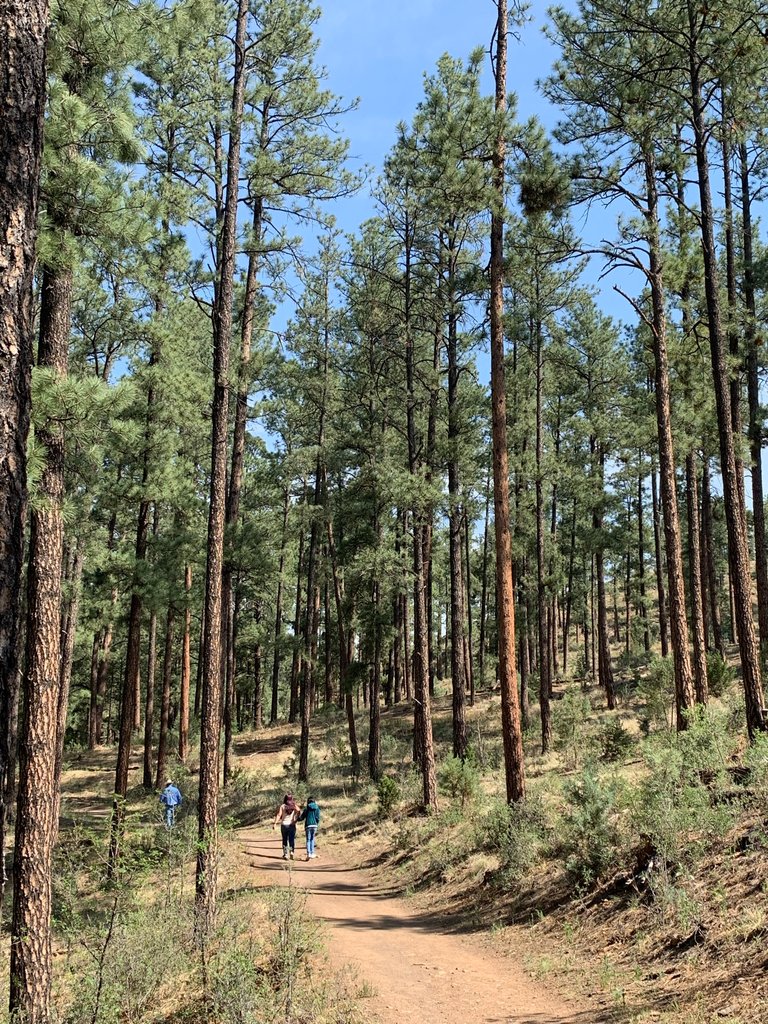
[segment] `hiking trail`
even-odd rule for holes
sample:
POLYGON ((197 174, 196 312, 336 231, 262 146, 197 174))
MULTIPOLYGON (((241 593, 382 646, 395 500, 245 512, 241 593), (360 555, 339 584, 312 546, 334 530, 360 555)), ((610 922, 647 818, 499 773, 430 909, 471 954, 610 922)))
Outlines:
POLYGON ((298 885, 308 891, 307 911, 326 925, 327 948, 333 965, 350 964, 357 972, 357 982, 372 992, 364 1007, 364 1018, 378 1024, 423 1024, 425 1018, 445 1024, 595 1024, 600 1012, 571 1004, 524 973, 513 956, 501 958, 485 945, 481 936, 461 934, 457 920, 418 911, 375 880, 367 870, 350 868, 341 863, 327 839, 318 848, 318 859, 304 861, 303 828, 297 836, 296 860, 283 861, 279 832, 272 832, 269 823, 242 828, 239 835, 252 866, 262 874, 264 885, 298 885))

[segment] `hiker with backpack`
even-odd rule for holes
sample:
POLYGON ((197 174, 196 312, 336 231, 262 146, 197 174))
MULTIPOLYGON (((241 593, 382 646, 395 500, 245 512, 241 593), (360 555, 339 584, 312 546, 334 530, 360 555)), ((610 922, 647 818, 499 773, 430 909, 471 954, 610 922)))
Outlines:
POLYGON ((304 809, 299 816, 299 822, 304 821, 305 825, 306 841, 306 860, 312 859, 316 858, 315 845, 316 836, 320 820, 320 809, 314 797, 310 796, 304 809))
POLYGON ((278 809, 273 824, 273 831, 277 824, 280 824, 283 850, 283 860, 294 859, 295 845, 296 825, 300 812, 300 808, 291 793, 286 793, 281 804, 278 809))

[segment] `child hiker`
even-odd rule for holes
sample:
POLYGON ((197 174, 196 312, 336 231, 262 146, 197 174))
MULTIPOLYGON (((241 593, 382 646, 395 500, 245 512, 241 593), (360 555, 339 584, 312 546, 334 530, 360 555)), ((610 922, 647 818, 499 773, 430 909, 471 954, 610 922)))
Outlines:
POLYGON ((312 859, 316 857, 315 846, 316 835, 320 820, 320 809, 314 797, 310 796, 305 807, 298 820, 305 822, 306 842, 306 856, 307 860, 312 859))
POLYGON ((283 853, 283 859, 294 859, 296 826, 299 815, 300 809, 291 793, 286 793, 281 804, 278 809, 273 824, 273 830, 279 822, 281 829, 283 853))
POLYGON ((172 780, 168 779, 164 788, 159 797, 160 802, 164 805, 165 811, 165 820, 166 828, 170 830, 175 824, 176 809, 182 804, 182 795, 178 788, 173 784, 172 780))

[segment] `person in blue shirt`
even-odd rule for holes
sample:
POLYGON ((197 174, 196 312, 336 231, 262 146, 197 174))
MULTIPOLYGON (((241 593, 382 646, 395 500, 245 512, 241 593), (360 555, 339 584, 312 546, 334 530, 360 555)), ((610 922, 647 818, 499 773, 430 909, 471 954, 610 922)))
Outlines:
POLYGON ((165 809, 165 822, 167 830, 173 828, 175 822, 176 810, 182 803, 182 795, 178 788, 173 784, 172 780, 169 779, 159 797, 160 803, 164 805, 165 809))
POLYGON ((314 797, 310 796, 304 809, 299 818, 299 822, 304 821, 305 825, 306 839, 306 854, 307 860, 316 858, 315 844, 316 836, 321 816, 319 806, 314 797))

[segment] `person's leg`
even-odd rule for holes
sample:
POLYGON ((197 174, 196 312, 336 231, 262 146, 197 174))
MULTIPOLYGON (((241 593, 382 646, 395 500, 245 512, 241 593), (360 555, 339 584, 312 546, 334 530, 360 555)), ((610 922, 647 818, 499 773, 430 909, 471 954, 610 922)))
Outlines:
POLYGON ((281 830, 283 853, 283 859, 288 859, 289 855, 289 828, 286 826, 281 824, 281 830))
POLYGON ((296 824, 294 822, 289 828, 290 855, 293 859, 295 849, 296 824))
POLYGON ((165 806, 165 820, 166 828, 169 829, 172 827, 173 821, 173 808, 169 806, 165 806))
POLYGON ((308 826, 307 831, 307 853, 309 859, 315 857, 315 837, 317 829, 317 826, 308 826))

